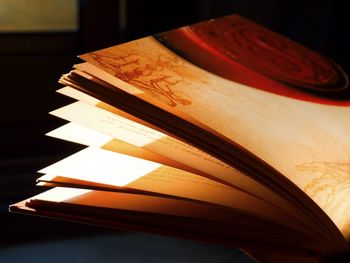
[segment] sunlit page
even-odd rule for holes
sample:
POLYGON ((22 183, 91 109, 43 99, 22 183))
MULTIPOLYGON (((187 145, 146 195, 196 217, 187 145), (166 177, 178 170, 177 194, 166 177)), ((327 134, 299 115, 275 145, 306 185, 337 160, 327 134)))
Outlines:
POLYGON ((213 157, 189 145, 160 132, 107 111, 80 101, 71 104, 56 110, 50 113, 56 116, 89 128, 112 137, 146 149, 150 151, 155 152, 174 160, 196 168, 208 174, 227 182, 264 199, 268 200, 281 206, 288 206, 287 202, 281 205, 283 201, 275 194, 265 187, 236 170, 213 157))
MULTIPOLYGON (((288 215, 281 210, 255 197, 243 192, 208 179, 194 174, 160 164, 121 154, 96 148, 89 147, 58 162, 39 171, 46 174, 38 180, 55 181, 55 175, 90 182, 114 186, 124 186, 129 188, 182 197, 213 203, 230 207, 251 213, 256 213, 265 218, 273 217, 273 220, 288 220, 294 220, 292 216, 288 215)), ((65 180, 66 184, 70 180, 65 180)))
MULTIPOLYGON (((349 168, 350 142, 350 109, 348 104, 329 100, 327 104, 304 100, 302 96, 294 98, 280 94, 241 84, 214 74, 191 63, 177 55, 151 36, 131 42, 88 54, 81 57, 109 74, 111 78, 116 78, 108 67, 103 59, 112 57, 116 59, 107 63, 119 69, 118 76, 137 70, 145 74, 126 81, 127 83, 152 96, 150 89, 154 87, 154 81, 162 75, 167 76, 167 80, 160 79, 157 85, 160 89, 153 97, 164 104, 170 104, 177 110, 189 116, 233 141, 268 163, 306 192, 332 219, 347 239, 350 239, 350 204, 349 200, 350 184, 349 168), (154 65, 161 59, 165 60, 161 67, 151 72, 147 71, 150 65, 154 65), (167 81, 171 83, 171 99, 161 92, 167 87, 167 81), (135 59, 139 62, 122 67, 124 59, 135 59)), ((332 68, 317 55, 312 55, 303 48, 292 49, 293 44, 283 37, 271 42, 265 41, 261 59, 277 47, 267 43, 287 42, 285 46, 281 44, 286 50, 260 62, 272 62, 274 70, 281 70, 286 77, 298 75, 302 81, 310 81, 317 84, 311 88, 318 89, 318 85, 322 86, 325 92, 330 87, 321 85, 323 81, 331 76, 337 80, 342 79, 345 86, 337 89, 349 88, 349 77, 338 67, 332 68), (325 63, 327 70, 322 70, 325 63)), ((252 47, 250 50, 257 58, 258 52, 252 47)), ((99 78, 104 76, 95 71, 99 78)), ((253 29, 247 32, 261 32, 253 29)), ((268 34, 273 39, 277 36, 268 34)), ((125 89, 121 84, 118 88, 125 89)), ((254 61, 250 66, 255 67, 254 61)), ((241 30, 249 30, 249 27, 241 30)))
POLYGON ((96 131, 74 123, 70 122, 46 134, 46 135, 57 138, 89 146, 101 147, 106 144, 114 138, 96 131))
MULTIPOLYGON (((155 213, 183 216, 190 218, 191 216, 208 220, 212 219, 217 220, 219 219, 225 222, 234 224, 238 221, 243 223, 245 219, 241 219, 234 216, 235 220, 234 222, 231 218, 236 212, 228 213, 230 211, 225 210, 202 203, 195 203, 184 200, 164 198, 160 197, 125 193, 100 191, 96 190, 89 190, 76 188, 56 187, 33 197, 30 200, 66 204, 73 204, 73 205, 112 209, 128 211, 135 211, 139 214, 140 212, 155 213)), ((157 221, 155 217, 153 221, 157 221)))
POLYGON ((161 165, 157 163, 117 153, 115 153, 99 149, 89 147, 65 159, 39 171, 41 173, 53 173, 50 171, 55 171, 56 174, 70 176, 80 176, 80 179, 84 179, 88 181, 94 181, 97 177, 99 183, 110 184, 117 186, 124 186, 145 175, 161 167, 161 165))
POLYGON ((46 135, 54 137, 59 139, 66 140, 88 146, 95 147, 132 156, 139 158, 156 162, 160 163, 180 169, 208 177, 209 175, 204 173, 200 170, 194 168, 166 157, 150 151, 144 148, 133 145, 104 134, 100 133, 96 131, 74 123, 70 122, 46 134, 46 135))

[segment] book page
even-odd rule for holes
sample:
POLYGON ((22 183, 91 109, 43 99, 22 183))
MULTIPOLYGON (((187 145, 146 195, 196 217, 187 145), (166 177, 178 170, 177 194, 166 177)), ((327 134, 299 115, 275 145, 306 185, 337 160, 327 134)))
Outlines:
MULTIPOLYGON (((206 177, 209 175, 201 173, 201 171, 160 155, 149 151, 143 148, 137 147, 135 146, 105 135, 74 123, 69 123, 48 133, 47 135, 61 139, 83 144, 87 146, 91 146, 135 157, 156 162, 192 173, 206 177)), ((69 180, 61 176, 45 175, 38 180, 40 181, 51 181, 73 184, 81 185, 82 181, 75 181, 69 180)), ((303 221, 307 222, 303 216, 298 217, 303 221)), ((294 210, 286 210, 284 206, 283 209, 288 213, 294 210)), ((176 179, 180 180, 185 179, 181 176, 176 179)), ((152 190, 158 193, 157 187, 152 190)), ((180 183, 186 183, 187 179, 180 183)), ((105 187, 105 185, 100 185, 100 187, 105 187)), ((296 216, 293 211, 293 216, 296 216)), ((221 194, 219 191, 217 194, 221 194)))
MULTIPOLYGON (((104 134, 98 132, 80 125, 70 122, 46 134, 46 135, 54 137, 59 139, 66 140, 88 146, 95 147, 136 157, 139 158, 159 163, 176 168, 207 177, 211 177, 210 175, 205 173, 200 170, 194 168, 185 164, 166 157, 141 147, 139 147, 104 134)), ((217 178, 214 179, 218 180, 217 178)))
POLYGON ((285 212, 281 209, 269 204, 262 200, 246 193, 200 176, 178 169, 152 162, 117 153, 95 148, 89 147, 81 151, 39 171, 46 174, 38 179, 38 181, 52 182, 75 183, 75 180, 79 180, 87 186, 91 183, 96 183, 106 186, 110 185, 111 189, 116 186, 173 196, 178 197, 192 199, 237 209, 243 212, 281 224, 281 222, 288 222, 289 227, 295 228, 302 232, 309 232, 312 230, 309 229, 292 215, 285 212))
MULTIPOLYGON (((271 90, 263 90, 222 77, 200 68, 178 56, 152 37, 149 37, 118 46, 88 54, 83 56, 86 61, 115 76, 113 69, 118 70, 118 79, 123 79, 124 73, 133 71, 136 67, 144 73, 134 78, 123 80, 167 105, 177 109, 230 139, 271 165, 309 195, 329 216, 346 237, 350 238, 350 205, 348 201, 350 190, 349 162, 350 148, 350 141, 348 137, 350 130, 350 113, 346 103, 337 103, 326 105, 326 100, 315 101, 308 100, 301 96, 293 98, 278 93, 271 90), (125 66, 120 64, 120 58, 139 58, 138 65, 131 63, 125 66), (166 76, 163 80, 159 79, 157 93, 153 94, 150 90, 154 85, 153 81, 161 75, 166 76), (159 65, 158 69, 150 73, 150 65, 159 65), (164 93, 164 89, 170 89, 171 97, 164 93), (106 56, 115 58, 107 62, 103 60, 106 56), (160 65, 159 60, 165 62, 160 65)), ((276 88, 278 84, 283 88, 282 82, 270 81, 276 88)))
POLYGON ((9 211, 72 221, 91 224, 120 229, 146 232, 215 243, 219 243, 235 247, 251 247, 276 251, 276 249, 290 253, 306 253, 310 250, 323 251, 327 244, 315 240, 293 230, 260 219, 237 211, 200 202, 143 195, 92 190, 57 187, 11 206, 9 211))
POLYGON ((290 203, 284 200, 267 188, 235 169, 227 165, 215 158, 185 143, 160 132, 110 112, 83 102, 76 102, 51 112, 53 115, 92 129, 99 132, 156 153, 184 164, 193 167, 221 180, 237 187, 249 193, 274 204, 280 207, 285 207, 289 209, 293 209, 290 203))
POLYGON ((203 194, 205 201, 214 202, 215 199, 224 197, 222 204, 230 205, 244 207, 234 196, 238 193, 248 197, 250 195, 222 184, 194 174, 157 163, 97 148, 89 147, 39 171, 40 173, 55 174, 66 177, 120 187, 124 186, 137 189, 141 186, 146 188, 141 190, 148 190, 161 193, 162 192, 183 197, 193 198, 198 194, 203 194), (208 187, 206 191, 202 190, 197 192, 195 185, 204 187, 208 187), (176 184, 183 184, 181 187, 176 184))

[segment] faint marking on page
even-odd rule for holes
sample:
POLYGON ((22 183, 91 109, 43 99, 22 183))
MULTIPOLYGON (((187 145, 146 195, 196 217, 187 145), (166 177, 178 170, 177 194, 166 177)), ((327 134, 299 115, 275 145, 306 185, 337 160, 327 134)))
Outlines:
POLYGON ((178 104, 186 105, 191 104, 190 100, 184 98, 173 91, 172 87, 179 84, 184 81, 184 72, 182 68, 185 66, 183 60, 177 56, 166 53, 152 56, 143 52, 141 54, 137 47, 137 42, 131 50, 124 50, 121 48, 107 49, 89 54, 90 58, 101 67, 118 78, 135 86, 166 103, 170 106, 175 106, 178 104))
POLYGON ((350 215, 350 161, 344 162, 320 162, 315 161, 295 166, 296 170, 300 171, 315 177, 308 183, 303 188, 306 193, 318 203, 333 220, 337 224, 340 229, 348 229, 350 226, 350 221, 345 219, 350 215))

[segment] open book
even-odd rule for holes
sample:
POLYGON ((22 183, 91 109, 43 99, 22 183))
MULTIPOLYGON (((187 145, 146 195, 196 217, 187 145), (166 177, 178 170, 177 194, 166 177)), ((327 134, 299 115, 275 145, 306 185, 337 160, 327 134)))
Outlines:
POLYGON ((79 56, 85 62, 74 66, 73 70, 59 80, 65 86, 57 92, 75 99, 73 103, 50 113, 66 120, 67 124, 49 133, 50 136, 86 145, 85 149, 39 171, 42 175, 37 184, 54 188, 9 207, 12 211, 131 230, 155 233, 224 244, 247 249, 321 255, 349 250, 350 233, 350 95, 348 74, 338 64, 282 36, 239 16, 234 15, 192 25, 79 56))

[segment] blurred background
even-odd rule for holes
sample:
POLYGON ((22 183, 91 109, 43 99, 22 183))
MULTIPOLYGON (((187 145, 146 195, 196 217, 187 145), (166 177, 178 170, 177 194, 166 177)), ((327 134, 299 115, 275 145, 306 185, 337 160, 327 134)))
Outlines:
POLYGON ((65 104, 70 100, 54 93, 60 86, 57 82, 61 74, 68 72, 73 64, 80 62, 76 55, 211 18, 236 13, 262 24, 323 54, 332 58, 345 67, 349 68, 350 54, 350 26, 348 1, 314 0, 281 1, 277 0, 191 0, 187 1, 121 0, 0 0, 0 74, 1 78, 0 133, 0 262, 6 262, 11 259, 15 262, 45 262, 49 261, 82 262, 189 262, 249 262, 248 257, 234 249, 156 236, 108 230, 95 227, 12 214, 8 214, 8 205, 26 198, 41 191, 35 185, 36 171, 45 166, 78 150, 79 146, 44 137, 45 133, 64 123, 46 113, 65 104))

